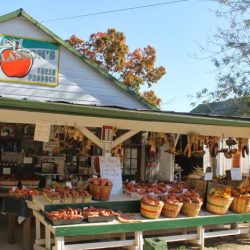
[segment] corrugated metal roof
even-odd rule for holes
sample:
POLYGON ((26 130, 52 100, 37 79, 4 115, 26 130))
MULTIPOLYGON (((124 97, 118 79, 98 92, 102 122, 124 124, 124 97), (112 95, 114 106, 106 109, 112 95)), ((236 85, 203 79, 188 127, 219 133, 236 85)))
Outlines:
POLYGON ((250 127, 250 119, 248 118, 204 115, 187 113, 181 113, 170 111, 138 110, 132 109, 128 109, 117 107, 105 107, 85 105, 79 105, 67 103, 46 102, 42 102, 26 100, 21 100, 6 98, 1 97, 0 100, 0 109, 7 109, 24 111, 50 113, 72 115, 84 116, 109 118, 120 119, 132 120, 145 121, 164 122, 173 123, 194 124, 213 125, 223 126, 242 127, 250 127))

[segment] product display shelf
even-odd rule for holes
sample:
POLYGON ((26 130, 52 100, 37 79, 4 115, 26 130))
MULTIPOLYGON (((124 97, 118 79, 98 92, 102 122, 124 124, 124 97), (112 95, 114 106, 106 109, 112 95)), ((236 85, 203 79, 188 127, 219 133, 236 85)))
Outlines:
MULTIPOLYGON (((187 233, 180 232, 180 234, 161 236, 160 239, 169 242, 189 240, 198 240, 203 250, 204 248, 204 239, 209 238, 223 236, 249 233, 249 222, 242 227, 239 226, 239 223, 250 221, 250 213, 246 214, 239 214, 229 213, 223 216, 213 215, 207 212, 201 211, 198 217, 186 217, 181 215, 176 218, 167 218, 161 217, 158 219, 147 219, 142 217, 139 213, 135 214, 137 221, 133 223, 121 223, 117 220, 111 222, 101 223, 90 223, 84 222, 80 224, 71 225, 53 226, 47 222, 39 212, 33 211, 35 217, 37 222, 43 224, 48 232, 45 241, 37 240, 35 245, 35 249, 46 249, 46 243, 49 248, 52 241, 50 237, 51 233, 54 237, 55 247, 56 250, 64 250, 81 248, 85 249, 86 248, 97 249, 101 246, 105 247, 118 246, 130 246, 132 249, 143 250, 143 235, 145 235, 151 231, 155 231, 159 233, 175 229, 193 229, 187 233), (118 233, 119 233, 122 240, 118 241, 111 240, 111 241, 87 243, 65 245, 65 240, 67 237, 78 236, 104 235, 118 233), (206 230, 206 226, 217 225, 221 225, 224 224, 235 225, 226 230, 216 229, 211 232, 206 230), (133 235, 132 239, 126 239, 126 233, 129 233, 133 235), (40 248, 41 244, 45 244, 44 248, 40 248)), ((41 235, 37 235, 38 239, 41 235)))
POLYGON ((138 212, 140 209, 140 201, 127 195, 122 194, 120 195, 111 195, 109 201, 96 201, 92 200, 89 202, 84 203, 66 204, 56 203, 56 204, 48 202, 46 198, 43 196, 37 196, 33 197, 33 202, 40 210, 45 211, 51 211, 60 208, 68 207, 69 206, 74 208, 92 206, 103 208, 110 208, 118 211, 127 212, 138 212))
POLYGON ((123 212, 132 213, 136 221, 132 223, 122 223, 117 220, 109 222, 90 223, 86 221, 79 224, 69 225, 54 226, 47 222, 44 217, 40 212, 33 208, 33 213, 36 219, 36 241, 33 249, 50 249, 51 244, 55 244, 53 249, 59 250, 63 250, 82 248, 86 248, 97 249, 101 247, 110 247, 114 246, 123 247, 129 247, 132 249, 143 250, 143 239, 151 232, 161 233, 160 239, 167 242, 191 240, 195 240, 200 243, 201 249, 204 249, 204 240, 208 238, 249 233, 249 227, 250 217, 250 213, 242 214, 238 214, 230 212, 225 215, 213 215, 206 211, 201 210, 197 217, 188 217, 180 215, 176 218, 167 218, 160 216, 160 219, 149 219, 145 218, 140 215, 140 201, 129 196, 125 195, 111 195, 110 200, 106 202, 92 201, 87 203, 77 204, 49 204, 44 197, 40 196, 34 197, 33 201, 40 210, 49 211, 69 206, 74 207, 85 207, 92 205, 96 207, 109 208, 123 212), (120 240, 101 241, 87 242, 79 244, 74 242, 66 246, 65 241, 70 237, 101 237, 110 234, 117 234, 120 240), (166 230, 180 230, 180 234, 161 236, 165 234, 166 230), (45 226, 45 239, 41 239, 40 228, 41 223, 45 226), (213 231, 206 230, 206 228, 213 226, 213 231), (223 229, 216 227, 223 224, 223 229), (133 236, 127 239, 126 234, 133 236), (239 225, 244 222, 243 228, 239 225), (224 229, 224 225, 230 228, 224 229))

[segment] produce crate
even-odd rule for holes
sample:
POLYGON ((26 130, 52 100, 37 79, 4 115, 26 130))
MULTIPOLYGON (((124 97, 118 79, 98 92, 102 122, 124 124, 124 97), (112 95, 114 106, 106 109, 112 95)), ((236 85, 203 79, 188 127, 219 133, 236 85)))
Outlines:
POLYGON ((82 197, 76 197, 72 199, 72 203, 82 203, 83 199, 82 197))
POLYGON ((92 196, 87 196, 89 197, 82 197, 82 202, 85 203, 90 202, 92 200, 92 196))
POLYGON ((92 223, 103 222, 110 222, 115 220, 116 218, 116 216, 88 216, 87 218, 88 222, 92 223))
POLYGON ((71 219, 67 220, 61 219, 53 220, 49 218, 46 216, 45 215, 45 219, 51 224, 55 226, 64 225, 70 225, 82 223, 85 218, 77 219, 71 219))
POLYGON ((156 239, 145 239, 144 241, 143 250, 164 250, 168 249, 167 247, 167 243, 164 241, 158 240, 160 239, 154 238, 156 239))

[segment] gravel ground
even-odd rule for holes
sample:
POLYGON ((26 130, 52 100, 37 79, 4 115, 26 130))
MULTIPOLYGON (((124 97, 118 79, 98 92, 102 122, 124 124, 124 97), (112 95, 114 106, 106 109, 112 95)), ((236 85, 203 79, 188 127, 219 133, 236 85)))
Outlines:
MULTIPOLYGON (((221 237, 208 239, 205 240, 205 249, 208 250, 250 250, 250 234, 246 235, 221 237)), ((186 244, 181 243, 177 244, 172 243, 168 243, 168 249, 171 250, 197 250, 200 248, 196 245, 188 243, 186 244)))
MULTIPOLYGON (((250 234, 246 235, 221 237, 208 239, 205 240, 205 250, 250 250, 250 234)), ((168 250, 197 250, 201 249, 197 245, 189 243, 168 243, 168 250)), ((107 248, 104 250, 125 250, 125 248, 107 248)))

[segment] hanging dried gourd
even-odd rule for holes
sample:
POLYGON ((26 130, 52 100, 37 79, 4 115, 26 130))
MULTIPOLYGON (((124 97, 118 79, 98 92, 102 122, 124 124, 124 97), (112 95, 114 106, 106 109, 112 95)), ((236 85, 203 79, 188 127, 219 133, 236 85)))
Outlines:
POLYGON ((119 159, 122 160, 124 159, 124 149, 122 145, 123 144, 119 144, 119 145, 112 149, 112 156, 117 157, 121 158, 119 159))
POLYGON ((175 135, 176 134, 172 134, 168 133, 166 135, 166 142, 168 143, 169 147, 169 149, 167 150, 165 150, 165 152, 176 155, 180 153, 178 152, 177 152, 175 144, 175 142, 177 138, 175 135))
POLYGON ((220 138, 216 136, 209 136, 208 139, 208 144, 209 152, 211 157, 214 158, 216 157, 219 151, 219 142, 220 138))
POLYGON ((197 142, 199 138, 199 134, 193 131, 189 131, 187 134, 187 144, 184 150, 184 153, 189 159, 192 155, 192 145, 193 145, 197 142))
POLYGON ((249 151, 248 138, 237 138, 238 144, 238 149, 241 153, 243 158, 245 158, 246 154, 249 155, 249 151))
POLYGON ((80 142, 83 141, 84 137, 83 133, 78 129, 76 128, 75 127, 72 133, 72 135, 73 139, 80 142))
POLYGON ((156 143, 156 139, 154 131, 153 133, 152 131, 149 135, 147 142, 148 145, 150 146, 149 151, 149 157, 156 157, 157 148, 156 143))
POLYGON ((191 155, 198 158, 202 158, 203 157, 205 153, 204 149, 205 137, 200 135, 197 135, 194 139, 194 143, 192 145, 192 151, 191 155))

